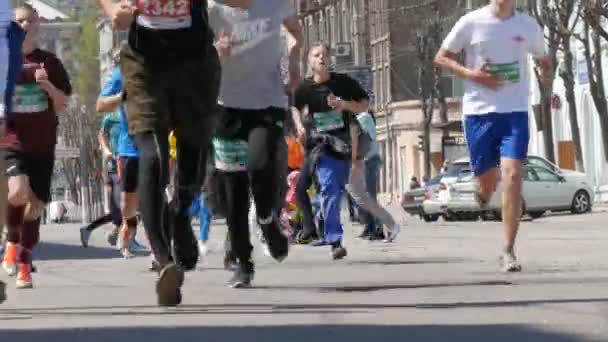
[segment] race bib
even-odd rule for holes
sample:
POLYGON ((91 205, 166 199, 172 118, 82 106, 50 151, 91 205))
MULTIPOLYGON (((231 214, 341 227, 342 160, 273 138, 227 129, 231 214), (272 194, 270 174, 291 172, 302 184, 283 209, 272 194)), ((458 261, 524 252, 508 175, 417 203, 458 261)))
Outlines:
POLYGON ((17 85, 14 91, 12 109, 13 113, 37 113, 46 111, 49 106, 47 95, 38 84, 29 84, 25 85, 17 85))
POLYGON ((137 24, 144 27, 152 29, 157 29, 170 30, 181 29, 190 27, 192 23, 191 8, 190 0, 137 0, 137 6, 139 13, 137 17, 137 24))
POLYGON ((518 62, 511 62, 513 63, 489 64, 488 67, 488 71, 492 74, 497 76, 506 82, 516 83, 520 83, 520 67, 518 62))
POLYGON ((231 172, 246 171, 247 169, 248 143, 243 140, 232 140, 220 138, 213 138, 213 146, 215 151, 214 155, 215 159, 215 165, 217 169, 227 172, 231 172))
POLYGON ((344 128, 345 126, 342 113, 333 111, 328 112, 315 112, 313 115, 313 120, 315 129, 319 132, 325 132, 332 131, 338 129, 344 128))

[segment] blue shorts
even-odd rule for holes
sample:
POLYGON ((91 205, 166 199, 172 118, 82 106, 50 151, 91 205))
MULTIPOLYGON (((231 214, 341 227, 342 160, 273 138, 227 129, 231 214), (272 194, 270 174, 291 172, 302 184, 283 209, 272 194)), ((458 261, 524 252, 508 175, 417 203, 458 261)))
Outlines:
POLYGON ((464 131, 466 140, 470 154, 471 166, 473 173, 477 176, 481 175, 491 169, 499 166, 501 157, 516 160, 523 160, 527 158, 529 139, 529 125, 527 112, 514 112, 512 113, 492 113, 481 115, 466 115, 464 121, 464 131))

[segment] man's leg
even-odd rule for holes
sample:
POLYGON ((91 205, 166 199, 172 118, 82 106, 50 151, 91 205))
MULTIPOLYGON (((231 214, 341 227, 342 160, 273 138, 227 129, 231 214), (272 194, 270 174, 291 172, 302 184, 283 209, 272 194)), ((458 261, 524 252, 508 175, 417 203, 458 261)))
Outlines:
POLYGON ((274 118, 274 123, 265 123, 257 125, 248 133, 248 152, 247 167, 254 199, 258 220, 272 257, 280 262, 287 257, 289 246, 288 239, 282 234, 278 220, 278 208, 276 204, 276 194, 268 189, 277 189, 282 186, 277 179, 276 170, 278 144, 282 138, 282 124, 285 115, 284 110, 271 108, 268 113, 263 114, 274 118))
POLYGON ((225 266, 231 266, 232 256, 239 262, 234 275, 230 281, 229 285, 236 288, 249 286, 253 279, 254 271, 254 265, 251 256, 253 248, 250 241, 250 232, 247 214, 249 210, 249 196, 247 196, 249 187, 249 178, 246 172, 232 172, 218 171, 223 186, 224 198, 226 198, 225 211, 229 234, 227 239, 230 244, 230 251, 225 260, 225 266))
POLYGON ((122 243, 121 248, 121 252, 125 258, 133 257, 132 250, 138 247, 135 240, 138 222, 137 215, 137 204, 138 198, 136 193, 137 187, 138 171, 138 158, 123 157, 119 164, 121 169, 120 176, 120 181, 121 197, 120 201, 121 205, 120 209, 122 216, 121 239, 122 243))
POLYGON ((302 213, 302 219, 303 231, 297 242, 303 244, 310 243, 317 230, 315 226, 312 206, 308 190, 313 184, 314 171, 313 168, 313 162, 310 157, 307 156, 304 163, 301 168, 300 175, 296 189, 296 196, 297 204, 302 213))
POLYGON ((501 115, 500 127, 502 128, 502 138, 500 147, 503 189, 502 213, 505 232, 505 244, 502 258, 504 271, 521 271, 521 266, 517 261, 515 250, 515 244, 520 222, 522 205, 521 200, 523 180, 523 161, 527 158, 529 139, 528 114, 523 112, 501 115))
POLYGON ((396 237, 400 230, 400 228, 396 223, 391 214, 374 200, 369 194, 366 187, 365 170, 361 170, 361 172, 357 174, 351 174, 350 184, 347 185, 347 190, 358 206, 365 210, 368 218, 368 233, 370 238, 374 238, 376 233, 375 220, 377 218, 389 227, 390 233, 386 241, 393 241, 396 237))
POLYGON ((344 192, 343 190, 348 179, 350 165, 349 161, 343 160, 339 160, 326 156, 321 156, 318 161, 317 172, 321 188, 321 197, 324 222, 325 242, 332 246, 332 255, 334 259, 343 259, 346 255, 346 249, 342 246, 343 238, 343 228, 340 217, 341 209, 341 204, 344 192))

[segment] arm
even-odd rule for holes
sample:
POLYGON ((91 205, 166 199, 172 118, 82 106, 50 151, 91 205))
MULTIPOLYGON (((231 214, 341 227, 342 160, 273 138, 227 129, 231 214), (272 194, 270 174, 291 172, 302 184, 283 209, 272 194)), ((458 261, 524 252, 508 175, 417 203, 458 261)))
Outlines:
POLYGON ((114 4, 113 0, 99 0, 100 5, 102 8, 105 14, 110 17, 113 15, 114 9, 114 4))
POLYGON ((295 43, 288 48, 289 65, 288 69, 290 82, 289 89, 290 94, 294 92, 301 79, 300 63, 301 55, 301 48, 303 44, 304 38, 302 27, 297 16, 293 15, 285 19, 283 23, 285 28, 295 41, 295 43))
POLYGON ((59 113, 64 111, 66 109, 68 100, 69 97, 61 90, 56 87, 48 80, 39 81, 41 88, 47 93, 50 98, 52 102, 55 113, 59 113))
POLYGON ((111 96, 100 96, 96 103, 96 108, 97 112, 103 113, 112 112, 116 111, 122 102, 122 93, 111 96))
POLYGON ((434 61, 435 66, 445 69, 454 74, 464 79, 472 79, 472 70, 467 68, 458 61, 458 57, 456 53, 451 52, 447 49, 441 48, 435 56, 434 61))
POLYGON ((112 156, 112 154, 109 143, 109 138, 108 136, 102 128, 98 136, 98 141, 103 154, 106 158, 108 158, 112 156))
POLYGON ((341 100, 345 103, 343 103, 344 109, 353 113, 359 113, 367 111, 369 108, 369 101, 366 97, 362 99, 357 101, 358 100, 353 100, 349 101, 341 100))

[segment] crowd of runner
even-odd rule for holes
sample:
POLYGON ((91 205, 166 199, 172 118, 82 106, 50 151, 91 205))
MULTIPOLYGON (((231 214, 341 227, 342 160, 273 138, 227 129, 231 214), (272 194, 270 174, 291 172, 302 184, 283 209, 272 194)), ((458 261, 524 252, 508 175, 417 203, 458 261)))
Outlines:
MULTIPOLYGON (((227 226, 224 266, 234 273, 228 284, 236 288, 251 286, 255 271, 250 234, 254 233, 268 256, 283 262, 292 243, 330 247, 332 259, 347 257, 340 207, 346 195, 360 210, 365 228, 360 237, 392 243, 402 227, 375 199, 381 159, 376 141, 375 116, 370 110, 368 94, 354 78, 331 71, 331 49, 323 43, 313 44, 307 52, 300 51, 304 40, 301 26, 291 0, 174 0, 126 1, 99 0, 104 13, 110 17, 115 30, 129 30, 128 40, 114 50, 115 69, 98 98, 97 111, 104 114, 98 138, 104 161, 104 181, 111 203, 108 214, 79 229, 82 246, 86 248, 95 229, 110 222, 114 226, 106 238, 126 259, 147 248, 136 240, 138 226, 143 226, 152 261, 150 269, 159 274, 156 283, 157 303, 163 307, 181 304, 184 272, 192 270, 208 251, 209 230, 213 217, 225 217, 227 226), (288 47, 287 76, 280 69, 283 53, 282 28, 293 38, 288 47), (307 53, 309 73, 303 80, 300 65, 303 53, 307 53), (199 216, 200 226, 198 238, 192 227, 192 216, 199 216)), ((527 154, 527 96, 524 77, 526 56, 533 54, 547 71, 542 31, 529 16, 514 12, 513 1, 492 0, 490 5, 464 16, 449 34, 435 62, 466 79, 465 121, 472 166, 480 181, 479 201, 482 206, 496 189, 499 160, 506 185, 505 226, 508 235, 503 257, 505 271, 520 271, 514 252, 521 184, 521 162, 527 154), (464 49, 468 58, 463 66, 456 57, 464 49)), ((16 288, 32 288, 32 251, 39 240, 40 216, 50 198, 57 129, 72 90, 67 72, 58 57, 37 47, 41 18, 29 4, 10 10, 7 0, 0 0, 0 86, 3 135, 0 188, 0 221, 6 220, 7 243, 1 267, 11 276, 16 276, 16 288)), ((4 300, 4 283, 0 282, 0 301, 4 300)))

